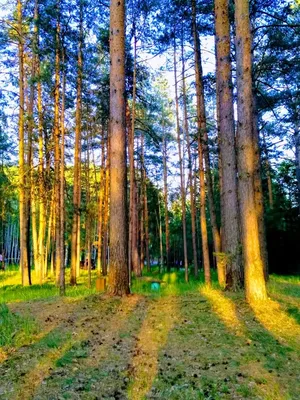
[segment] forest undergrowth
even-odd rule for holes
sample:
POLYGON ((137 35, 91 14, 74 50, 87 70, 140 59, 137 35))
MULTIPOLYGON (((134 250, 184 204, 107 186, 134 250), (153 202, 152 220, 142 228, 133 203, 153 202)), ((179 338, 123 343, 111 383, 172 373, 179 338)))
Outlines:
POLYGON ((210 289, 198 281, 184 282, 184 276, 175 272, 153 276, 162 281, 161 290, 151 291, 151 277, 133 281, 132 295, 124 298, 111 298, 86 287, 87 278, 84 273, 77 287, 67 287, 67 297, 61 299, 51 279, 43 285, 21 288, 18 271, 0 273, 0 399, 37 399, 41 400, 58 399, 181 399, 253 399, 278 400, 299 399, 300 359, 300 279, 296 277, 271 276, 268 284, 269 298, 268 302, 250 306, 244 301, 242 293, 229 293, 221 291, 215 282, 210 289))

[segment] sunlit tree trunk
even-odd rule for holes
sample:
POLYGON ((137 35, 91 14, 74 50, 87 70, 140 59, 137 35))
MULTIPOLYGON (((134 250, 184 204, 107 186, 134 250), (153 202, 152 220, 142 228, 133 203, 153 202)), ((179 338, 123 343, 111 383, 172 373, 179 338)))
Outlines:
POLYGON ((255 188, 254 184, 255 174, 255 144, 253 136, 253 108, 252 79, 251 38, 249 12, 249 4, 248 0, 238 0, 235 4, 236 44, 237 76, 237 90, 238 94, 237 101, 238 122, 237 123, 237 141, 238 181, 238 186, 240 205, 241 231, 245 276, 245 281, 246 297, 249 302, 257 300, 263 300, 267 298, 266 288, 264 274, 264 266, 261 252, 259 231, 255 199, 255 188))
POLYGON ((60 199, 61 201, 60 192, 60 166, 61 168, 60 135, 60 69, 61 65, 60 52, 60 1, 58 0, 57 5, 57 19, 56 32, 55 55, 55 77, 54 100, 54 182, 55 204, 55 266, 56 284, 59 285, 59 277, 62 263, 61 256, 61 229, 62 229, 60 217, 60 199))
POLYGON ((191 216, 192 238, 193 253, 194 271, 195 277, 198 277, 198 263, 197 254, 196 231, 195 209, 194 192, 193 176, 192 163, 191 148, 190 141, 190 137, 188 121, 187 102, 186 88, 185 67, 184 50, 183 41, 182 43, 182 94, 183 104, 184 124, 184 128, 187 145, 188 157, 188 162, 189 184, 190 196, 191 216))
POLYGON ((74 163, 73 208, 74 206, 73 215, 71 243, 71 270, 70 281, 71 285, 76 285, 76 279, 79 274, 80 268, 80 213, 81 191, 81 137, 82 103, 82 89, 83 67, 82 53, 83 41, 83 0, 80 1, 79 20, 79 35, 77 61, 77 92, 76 103, 75 126, 75 138, 74 163))
POLYGON ((222 250, 225 257, 219 257, 218 279, 221 286, 226 287, 233 290, 237 290, 243 286, 243 281, 242 260, 240 254, 240 236, 239 209, 237 191, 237 167, 235 143, 234 113, 233 108, 232 78, 230 52, 230 30, 228 0, 215 0, 215 28, 216 34, 215 38, 216 56, 217 103, 220 157, 220 169, 221 183, 220 187, 221 199, 222 250))
POLYGON ((176 50, 176 42, 174 38, 174 68, 175 90, 175 97, 176 117, 176 121, 177 141, 179 161, 180 173, 181 202, 182 210, 182 216, 183 238, 184 261, 185 275, 185 280, 187 283, 189 279, 188 268, 187 244, 186 221, 186 201, 185 184, 185 180, 183 162, 182 152, 181 145, 180 128, 179 115, 178 87, 177 69, 176 50))
POLYGON ((124 96, 125 90, 125 4, 124 0, 111 0, 110 5, 110 58, 111 62, 110 75, 110 130, 109 128, 111 153, 110 162, 110 249, 109 274, 109 285, 108 290, 111 295, 127 295, 130 291, 129 285, 128 262, 128 245, 127 222, 126 214, 127 212, 126 183, 127 179, 126 156, 126 138, 125 115, 125 100, 124 96))
POLYGON ((197 137, 198 147, 199 169, 200 191, 200 223, 202 242, 202 251, 205 282, 209 285, 211 280, 210 269, 209 251, 206 216, 206 210, 205 203, 206 205, 205 182, 203 160, 203 158, 202 129, 206 130, 205 121, 203 121, 203 113, 201 112, 202 98, 201 88, 202 88, 201 82, 200 61, 200 47, 198 43, 198 38, 196 22, 196 10, 195 1, 192 0, 192 25, 194 46, 195 68, 196 87, 197 107, 197 137))
POLYGON ((37 0, 35 2, 35 31, 37 47, 36 69, 37 77, 37 100, 38 122, 38 183, 39 193, 38 197, 39 213, 38 247, 38 261, 40 274, 39 279, 40 284, 42 284, 45 274, 45 266, 44 262, 45 254, 45 240, 46 228, 45 201, 44 168, 44 149, 43 126, 43 117, 42 94, 41 72, 40 67, 39 42, 39 25, 38 21, 39 17, 39 4, 37 0))
POLYGON ((60 247, 61 254, 60 258, 61 258, 60 268, 59 283, 60 295, 63 296, 65 295, 65 237, 65 175, 65 117, 65 99, 66 83, 65 58, 65 51, 63 47, 62 52, 62 63, 63 67, 62 78, 62 90, 61 113, 61 138, 60 151, 61 155, 60 178, 60 222, 61 228, 60 235, 61 249, 60 247))
POLYGON ((24 48, 23 25, 23 9, 21 0, 17 0, 17 20, 19 37, 18 38, 18 50, 19 72, 19 120, 18 124, 19 132, 19 192, 20 226, 20 263, 22 275, 22 282, 23 286, 31 285, 30 262, 30 257, 28 245, 29 234, 27 220, 26 193, 26 174, 25 153, 24 114, 25 105, 24 94, 24 48))

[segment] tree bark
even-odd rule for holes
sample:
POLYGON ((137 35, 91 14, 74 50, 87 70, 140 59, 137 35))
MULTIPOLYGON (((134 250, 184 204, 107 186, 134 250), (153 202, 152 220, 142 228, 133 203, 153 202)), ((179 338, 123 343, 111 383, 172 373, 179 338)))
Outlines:
POLYGON ((26 202, 26 175, 27 171, 25 160, 25 153, 24 114, 25 107, 24 92, 24 52, 23 21, 23 9, 21 0, 17 0, 17 20, 19 37, 18 44, 19 75, 19 120, 18 124, 19 136, 19 180, 20 184, 19 191, 20 225, 20 263, 22 275, 22 285, 25 286, 31 285, 30 261, 30 257, 28 243, 29 234, 27 221, 28 221, 26 202))
POLYGON ((129 294, 128 253, 127 215, 126 180, 127 182, 126 153, 125 101, 125 0, 111 0, 110 7, 110 58, 111 62, 110 77, 110 146, 111 150, 110 163, 110 250, 109 271, 108 292, 112 295, 116 295, 123 296, 129 294))
POLYGON ((240 235, 239 212, 237 189, 237 164, 235 146, 234 112, 233 108, 232 75, 232 69, 230 55, 230 30, 228 0, 215 0, 215 26, 216 66, 218 122, 220 157, 220 169, 222 177, 222 185, 220 185, 221 201, 222 250, 223 255, 219 255, 218 281, 221 286, 233 290, 239 290, 243 285, 243 280, 242 261, 240 253, 240 235))
POLYGON ((187 245, 186 220, 186 203, 185 182, 184 171, 182 154, 181 145, 180 128, 179 117, 179 112, 178 89, 177 69, 176 50, 176 40, 174 37, 174 69, 175 91, 175 97, 176 117, 176 121, 177 141, 179 162, 180 172, 180 183, 181 195, 182 217, 183 239, 184 259, 185 277, 185 281, 188 282, 189 278, 188 266, 187 245))
POLYGON ((258 300, 265 300, 267 296, 264 274, 264 266, 261 252, 260 239, 257 215, 255 199, 255 189, 254 185, 255 173, 255 144, 253 136, 253 105, 252 82, 251 33, 250 29, 249 6, 248 0, 240 0, 235 2, 236 45, 237 77, 237 89, 238 93, 237 102, 238 123, 237 124, 237 150, 238 172, 238 188, 240 204, 241 233, 245 275, 246 300, 250 302, 258 300))
POLYGON ((203 119, 203 114, 201 111, 202 98, 201 89, 201 82, 200 75, 201 77, 200 66, 200 49, 198 43, 198 38, 196 22, 196 7, 195 0, 192 0, 192 25, 194 46, 195 66, 196 89, 197 105, 197 139, 198 147, 199 169, 200 191, 200 222, 202 242, 203 261, 205 281, 207 285, 211 283, 209 252, 206 216, 206 209, 205 205, 206 201, 205 188, 205 182, 203 162, 203 155, 202 132, 203 128, 206 129, 205 122, 203 119))
POLYGON ((80 268, 80 215, 81 193, 81 138, 82 104, 82 89, 83 67, 82 53, 83 43, 83 0, 80 1, 79 20, 79 37, 78 44, 77 67, 77 91, 76 104, 75 125, 76 123, 75 132, 74 166, 74 178, 73 201, 73 218, 71 240, 71 266, 70 285, 76 285, 76 279, 79 274, 80 268))
POLYGON ((185 135, 187 143, 188 159, 189 183, 190 196, 191 216, 192 238, 193 253, 194 269, 194 274, 197 279, 198 276, 198 261, 197 254, 196 231, 195 209, 194 192, 193 176, 191 151, 190 136, 188 122, 187 102, 186 89, 185 69, 184 48, 182 41, 182 87, 183 105, 184 123, 184 127, 185 135))

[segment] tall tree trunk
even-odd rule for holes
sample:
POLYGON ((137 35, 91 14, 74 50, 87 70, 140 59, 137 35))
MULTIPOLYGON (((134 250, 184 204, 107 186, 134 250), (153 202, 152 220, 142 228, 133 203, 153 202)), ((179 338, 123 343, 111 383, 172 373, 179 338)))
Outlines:
POLYGON ((149 249, 149 221, 148 205, 147 184, 147 178, 146 174, 145 165, 143 170, 144 178, 143 176, 144 186, 144 192, 143 196, 144 200, 144 219, 145 239, 145 249, 146 255, 147 271, 150 272, 151 270, 150 254, 149 249))
POLYGON ((187 244, 186 221, 186 202, 185 183, 184 170, 182 153, 181 148, 180 126, 179 119, 179 112, 178 89, 177 69, 176 50, 176 40, 174 37, 174 68, 175 90, 175 94, 176 116, 176 122, 177 140, 179 160, 180 174, 181 201, 182 211, 182 216, 183 238, 184 260, 185 276, 185 280, 187 283, 189 279, 188 266, 187 244))
POLYGON ((36 61, 37 75, 37 100, 38 122, 38 158, 39 162, 38 169, 38 180, 39 194, 38 198, 39 212, 39 220, 38 243, 38 261, 40 274, 39 279, 40 284, 42 284, 45 274, 45 266, 44 262, 45 254, 45 245, 46 223, 46 209, 45 205, 46 201, 45 196, 44 173, 44 149, 43 126, 43 118, 42 95, 42 89, 40 65, 39 44, 39 4, 37 0, 35 2, 35 31, 37 46, 37 57, 36 61))
POLYGON ((97 271, 99 276, 100 276, 102 269, 102 246, 103 224, 103 208, 104 190, 104 186, 105 164, 105 143, 104 130, 103 121, 102 123, 102 127, 101 150, 101 157, 100 178, 99 199, 99 203, 98 226, 98 241, 97 264, 97 271))
POLYGON ((110 77, 110 145, 111 151, 110 170, 110 250, 109 273, 109 285, 108 290, 111 295, 127 295, 130 291, 129 285, 128 262, 128 246, 127 223, 126 213, 127 213, 126 183, 127 179, 126 162, 126 138, 125 115, 125 100, 124 96, 125 90, 125 0, 111 0, 110 7, 110 58, 111 62, 110 77))
POLYGON ((298 119, 300 114, 296 114, 296 121, 294 131, 295 152, 296 174, 297 184, 298 194, 298 198, 299 218, 300 216, 300 123, 298 119))
POLYGON ((107 274, 107 256, 108 242, 109 228, 108 224, 109 218, 109 200, 110 178, 110 141, 108 136, 107 145, 107 152, 105 170, 105 176, 104 199, 104 206, 103 229, 103 239, 102 262, 102 272, 105 277, 107 274))
POLYGON ((239 209, 237 191, 237 164, 235 146, 235 135, 232 84, 232 77, 230 53, 230 30, 228 0, 217 0, 215 1, 216 61, 217 97, 217 107, 219 138, 220 158, 220 170, 222 178, 222 184, 220 185, 221 201, 222 250, 225 257, 219 256, 218 280, 220 285, 228 288, 232 290, 237 290, 243 286, 243 281, 242 260, 240 254, 240 236, 239 209))
POLYGON ((60 169, 61 165, 60 142, 60 115, 59 111, 60 105, 60 68, 61 64, 60 53, 61 52, 60 45, 60 0, 57 1, 57 14, 55 59, 55 78, 54 101, 54 182, 55 204, 55 267, 56 283, 59 287, 59 279, 62 261, 61 258, 61 231, 62 229, 60 215, 60 169))
POLYGON ((134 157, 135 128, 135 117, 136 95, 136 60, 137 56, 136 51, 137 43, 137 39, 134 30, 134 57, 133 80, 133 96, 132 101, 131 124, 129 128, 129 147, 130 179, 130 203, 129 212, 130 210, 129 219, 129 271, 133 270, 136 276, 141 276, 140 261, 139 256, 137 238, 138 240, 137 229, 137 225, 138 221, 137 214, 137 192, 135 172, 134 157))
POLYGON ((28 244, 29 234, 27 220, 28 220, 26 202, 26 176, 27 170, 25 160, 25 153, 24 114, 25 105, 24 94, 24 52, 23 21, 23 12, 21 0, 17 0, 17 15, 19 39, 18 44, 19 74, 19 130, 19 180, 20 184, 19 193, 20 223, 20 263, 22 274, 22 285, 25 286, 31 285, 30 262, 30 257, 28 244))
POLYGON ((170 246, 169 221, 168 200, 168 183, 167 154, 167 135, 165 131, 164 130, 163 139, 163 152, 162 150, 163 158, 163 168, 164 190, 164 197, 165 219, 165 227, 166 247, 166 264, 167 272, 170 272, 170 246))
POLYGON ((185 69, 184 48, 184 44, 182 40, 182 89, 183 103, 184 125, 184 129, 187 143, 188 159, 189 182, 191 213, 192 240, 193 252, 194 270, 194 274, 197 279, 198 276, 198 261, 197 254, 196 231, 195 209, 194 192, 193 175, 191 149, 189 127, 188 122, 187 101, 186 88, 185 69))
POLYGON ((195 66, 196 89, 197 105, 197 137, 198 147, 199 169, 200 191, 200 222, 202 242, 203 261, 205 281, 209 285, 211 281, 210 268, 209 252, 207 228, 206 215, 206 209, 205 205, 206 201, 205 188, 205 180, 203 162, 203 154, 202 129, 206 130, 206 124, 203 120, 204 115, 201 111, 202 101, 202 95, 201 91, 202 87, 201 83, 200 58, 200 47, 198 42, 198 38, 196 22, 196 7, 195 0, 192 0, 192 25, 194 46, 195 66))
POLYGON ((140 155, 140 180, 141 178, 140 187, 140 240, 140 263, 141 267, 140 268, 142 272, 144 268, 145 258, 145 233, 144 214, 145 216, 144 209, 144 188, 145 184, 144 177, 144 135, 145 134, 141 133, 140 155))
POLYGON ((264 273, 264 265, 261 253, 260 239, 256 207, 254 182, 255 176, 255 144, 253 136, 253 105, 252 84, 251 33, 250 29, 249 6, 248 0, 238 0, 235 4, 236 44, 237 72, 237 88, 238 92, 237 105, 238 119, 237 138, 238 186, 240 205, 241 233, 245 275, 245 281, 246 297, 249 302, 257 300, 265 300, 267 297, 264 273))
POLYGON ((79 39, 78 44, 77 67, 77 91, 76 106, 75 125, 76 123, 75 132, 74 166, 74 178, 73 201, 73 217, 71 241, 71 272, 70 281, 71 285, 76 285, 76 279, 79 274, 80 266, 80 213, 81 191, 81 137, 82 103, 82 89, 83 67, 82 53, 83 43, 83 0, 80 0, 79 21, 79 39))
POLYGON ((65 99, 66 83, 65 58, 65 50, 63 47, 62 52, 62 63, 63 67, 62 86, 62 91, 61 114, 61 147, 60 151, 61 155, 60 181, 60 219, 61 229, 60 233, 61 251, 61 259, 60 270, 59 283, 60 295, 65 296, 65 234, 64 236, 65 230, 65 159, 64 161, 65 155, 65 99))

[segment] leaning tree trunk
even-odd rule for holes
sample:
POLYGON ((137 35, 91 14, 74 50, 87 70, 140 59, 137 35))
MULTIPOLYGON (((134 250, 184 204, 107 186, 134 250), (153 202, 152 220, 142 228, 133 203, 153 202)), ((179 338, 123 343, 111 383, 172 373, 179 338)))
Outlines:
POLYGON ((265 300, 267 296, 264 274, 264 266, 261 253, 259 230, 256 210, 254 181, 255 177, 255 147, 253 135, 253 105, 252 84, 251 33, 250 29, 249 6, 248 0, 239 0, 235 4, 236 44, 237 78, 237 112, 238 116, 237 129, 237 141, 238 181, 238 188, 240 204, 241 233, 245 275, 245 281, 246 297, 249 302, 257 300, 265 300))
POLYGON ((126 156, 126 137, 125 114, 125 8, 125 0, 111 0, 110 7, 110 59, 111 63, 110 74, 110 128, 109 130, 110 136, 110 239, 109 279, 108 292, 112 295, 119 295, 121 296, 129 294, 128 253, 127 218, 127 198, 126 183, 127 179, 126 156))
POLYGON ((222 177, 222 185, 220 185, 221 201, 222 250, 223 256, 220 255, 220 263, 223 263, 218 270, 218 279, 221 286, 233 290, 237 290, 243 286, 242 260, 240 254, 240 235, 239 212, 237 189, 237 166, 235 144, 234 112, 233 107, 232 77, 230 53, 230 26, 229 19, 228 0, 215 0, 215 25, 216 37, 215 36, 216 57, 217 102, 220 157, 220 169, 222 177))

